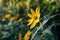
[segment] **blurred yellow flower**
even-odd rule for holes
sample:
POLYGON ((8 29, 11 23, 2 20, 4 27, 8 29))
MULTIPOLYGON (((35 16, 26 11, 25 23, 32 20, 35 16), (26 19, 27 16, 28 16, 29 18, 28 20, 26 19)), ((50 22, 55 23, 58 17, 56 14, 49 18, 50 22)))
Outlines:
POLYGON ((19 2, 19 6, 22 7, 23 7, 24 3, 23 5, 23 2, 19 2))
POLYGON ((24 37, 24 40, 29 40, 30 37, 32 33, 29 29, 29 32, 28 30, 24 37))
POLYGON ((32 14, 29 13, 28 16, 31 18, 26 22, 30 22, 26 25, 28 26, 31 25, 30 28, 30 29, 34 28, 37 23, 39 22, 40 14, 40 8, 38 6, 35 11, 32 9, 31 8, 31 12, 32 14))
POLYGON ((17 2, 16 6, 17 10, 19 8, 19 4, 17 2))
POLYGON ((22 40, 22 35, 23 34, 19 33, 18 38, 18 40, 22 40))
POLYGON ((44 1, 49 2, 51 0, 46 0, 44 1))
POLYGON ((29 6, 29 5, 31 1, 32 0, 26 0, 25 3, 28 8, 29 6))
POLYGON ((21 18, 17 21, 20 22, 24 19, 22 18, 21 18))
POLYGON ((4 18, 2 18, 2 22, 6 21, 6 19, 4 18))
POLYGON ((0 0, 0 6, 2 6, 2 0, 0 0))
POLYGON ((9 5, 10 7, 14 5, 13 4, 11 0, 9 1, 9 5))
POLYGON ((13 17, 12 17, 8 20, 13 21, 16 19, 13 17))
POLYGON ((6 18, 10 18, 11 16, 11 14, 10 13, 6 13, 4 17, 6 18))
POLYGON ((19 14, 16 14, 14 17, 15 21, 19 16, 19 14))
POLYGON ((47 3, 48 3, 52 0, 45 0, 42 2, 47 3))
POLYGON ((16 20, 19 16, 19 14, 14 15, 16 16, 10 18, 9 20, 12 21, 16 20))

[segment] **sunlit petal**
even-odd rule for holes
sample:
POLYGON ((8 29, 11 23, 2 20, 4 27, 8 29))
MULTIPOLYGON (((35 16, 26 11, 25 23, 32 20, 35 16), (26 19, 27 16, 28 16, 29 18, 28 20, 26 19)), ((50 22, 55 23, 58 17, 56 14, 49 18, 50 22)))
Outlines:
POLYGON ((20 22, 24 19, 22 18, 21 18, 17 21, 20 22))
POLYGON ((36 24, 36 21, 34 21, 30 27, 30 29, 34 28, 36 24))
POLYGON ((32 8, 31 11, 32 15, 35 14, 34 10, 32 8))
POLYGON ((33 20, 34 19, 31 19, 27 20, 30 22, 27 24, 28 27, 31 23, 32 25, 33 20))
POLYGON ((28 15, 27 13, 28 17, 32 18, 32 14, 28 13, 28 15))
POLYGON ((26 21, 29 22, 33 19, 29 19, 29 20, 26 21))
POLYGON ((36 14, 39 15, 40 15, 40 8, 38 6, 36 9, 36 14))

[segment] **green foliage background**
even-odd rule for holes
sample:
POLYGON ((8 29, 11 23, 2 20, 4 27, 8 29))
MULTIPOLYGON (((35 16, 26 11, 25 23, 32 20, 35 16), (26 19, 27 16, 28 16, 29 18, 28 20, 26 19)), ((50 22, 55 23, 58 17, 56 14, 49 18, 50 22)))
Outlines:
POLYGON ((11 0, 12 2, 14 2, 14 5, 12 7, 8 6, 9 4, 8 3, 9 3, 9 0, 2 0, 2 2, 0 2, 0 40, 18 40, 18 37, 19 35, 18 34, 20 32, 23 34, 23 37, 28 30, 31 30, 32 34, 29 40, 31 40, 31 38, 34 38, 34 40, 58 40, 58 37, 57 37, 57 31, 56 31, 56 27, 57 25, 60 25, 60 19, 59 18, 60 17, 60 12, 59 11, 60 11, 60 0, 18 0, 17 2, 16 0, 11 0), (36 26, 35 28, 31 29, 27 26, 27 19, 28 19, 27 13, 29 13, 30 12, 30 8, 31 8, 35 10, 37 6, 40 6, 40 13, 41 13, 41 18, 40 18, 40 21, 44 24, 43 27, 41 27, 41 28, 39 27, 39 23, 36 26), (19 18, 23 18, 23 21, 19 23, 19 22, 16 20, 15 21, 11 22, 10 21, 6 19, 6 21, 2 22, 2 18, 8 11, 12 16, 15 16, 18 12, 20 15, 19 18), (24 3, 22 7, 20 6, 18 8, 16 8, 16 5, 18 2, 23 2, 24 3), (24 2, 26 1, 30 2, 29 5, 26 5, 24 2), (35 34, 36 31, 38 32, 35 34), (35 36, 33 36, 35 34, 35 36), (6 8, 6 9, 3 9, 6 8), (40 28, 40 29, 39 28, 40 28), (39 29, 39 30, 38 29, 39 29), (54 31, 54 32, 53 31, 54 31))

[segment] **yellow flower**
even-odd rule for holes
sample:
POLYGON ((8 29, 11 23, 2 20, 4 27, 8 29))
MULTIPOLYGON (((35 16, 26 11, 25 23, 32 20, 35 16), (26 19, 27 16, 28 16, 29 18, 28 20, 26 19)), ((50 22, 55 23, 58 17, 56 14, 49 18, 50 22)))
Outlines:
POLYGON ((9 5, 10 7, 14 5, 13 4, 11 0, 9 1, 9 5))
POLYGON ((19 33, 18 38, 18 40, 29 40, 30 36, 32 33, 30 30, 28 31, 27 32, 22 39, 22 35, 23 34, 19 33))
POLYGON ((22 40, 22 35, 23 34, 19 33, 18 38, 18 40, 22 40))
POLYGON ((8 13, 6 13, 4 17, 6 18, 10 18, 12 16, 8 13))
POLYGON ((32 9, 31 8, 31 12, 32 14, 29 13, 28 16, 31 18, 26 22, 30 22, 26 25, 28 26, 31 25, 30 28, 30 29, 34 28, 37 23, 39 22, 40 14, 40 8, 38 6, 35 11, 32 9))
POLYGON ((46 0, 44 1, 49 2, 51 0, 46 0))
POLYGON ((19 8, 19 4, 17 2, 16 6, 17 10, 19 8))
POLYGON ((13 17, 12 17, 8 20, 13 21, 16 19, 13 17))
POLYGON ((42 2, 46 3, 50 3, 52 1, 50 0, 45 0, 42 2))
POLYGON ((2 18, 2 22, 6 21, 6 19, 4 18, 2 18))
POLYGON ((19 6, 22 7, 23 7, 24 3, 23 5, 23 2, 19 2, 19 6))
POLYGON ((0 0, 0 6, 2 6, 2 0, 0 0))
POLYGON ((24 37, 24 40, 29 40, 30 36, 32 33, 30 30, 28 31, 27 32, 24 37))
POLYGON ((14 16, 15 20, 19 17, 19 14, 17 14, 14 16))
POLYGON ((17 21, 20 22, 24 19, 22 18, 21 18, 17 21))
POLYGON ((31 1, 32 0, 26 0, 25 3, 28 8, 29 6, 29 5, 31 1))
POLYGON ((18 20, 19 14, 14 15, 16 16, 10 18, 9 20, 12 21, 16 20, 17 18, 18 20))

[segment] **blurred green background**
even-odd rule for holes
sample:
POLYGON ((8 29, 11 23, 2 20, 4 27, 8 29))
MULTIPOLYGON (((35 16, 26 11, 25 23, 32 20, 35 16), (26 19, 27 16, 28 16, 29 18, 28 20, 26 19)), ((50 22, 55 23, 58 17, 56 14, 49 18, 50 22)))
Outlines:
MULTIPOLYGON (((33 40, 59 40, 60 37, 60 0, 0 0, 0 40, 19 40, 19 37, 18 36, 19 36, 19 33, 22 33, 22 39, 26 33, 26 32, 30 30, 32 33, 30 37, 28 40, 31 40, 31 38, 35 33, 39 27, 39 23, 37 23, 37 25, 33 29, 31 29, 27 26, 27 19, 28 19, 28 16, 27 15, 30 11, 31 8, 35 10, 38 5, 40 7, 40 14, 41 14, 40 20, 42 23, 45 23, 45 25, 43 25, 43 27, 39 29, 35 36, 34 36, 33 40), (5 15, 9 15, 6 18, 5 15), (20 21, 18 21, 20 19, 20 21), (43 21, 45 21, 43 22, 43 21), (16 18, 16 19, 15 18, 16 18), (46 22, 46 23, 45 22, 46 22)), ((23 39, 22 40, 23 40, 23 39)))

